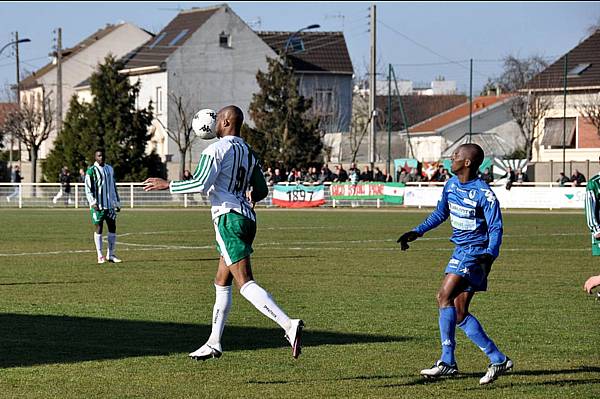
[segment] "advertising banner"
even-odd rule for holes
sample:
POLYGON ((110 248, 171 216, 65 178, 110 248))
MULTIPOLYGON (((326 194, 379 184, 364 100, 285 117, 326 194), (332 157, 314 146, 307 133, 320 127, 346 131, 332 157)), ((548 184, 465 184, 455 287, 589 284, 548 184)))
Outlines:
POLYGON ((403 204, 405 185, 404 183, 385 183, 383 191, 383 198, 385 202, 399 204, 403 204))
POLYGON ((384 183, 376 183, 362 182, 357 184, 345 183, 335 183, 330 186, 331 194, 331 198, 338 200, 349 200, 372 199, 383 199, 383 191, 384 183))
MULTIPOLYGON (((501 208, 506 209, 524 208, 535 209, 584 209, 585 187, 548 187, 514 186, 508 191, 504 186, 491 186, 492 190, 496 196, 500 204, 501 208)), ((439 186, 435 187, 428 187, 408 186, 404 188, 404 205, 410 206, 429 207, 435 207, 441 196, 443 187, 439 186)))
POLYGON ((291 208, 316 207, 325 204, 324 195, 324 186, 322 185, 315 186, 293 185, 275 185, 273 188, 273 196, 272 203, 280 207, 291 208))

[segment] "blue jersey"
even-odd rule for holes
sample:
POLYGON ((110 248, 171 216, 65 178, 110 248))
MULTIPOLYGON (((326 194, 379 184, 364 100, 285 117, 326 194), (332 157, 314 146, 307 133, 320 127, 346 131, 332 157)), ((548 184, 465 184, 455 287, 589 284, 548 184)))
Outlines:
POLYGON ((502 240, 503 228, 502 217, 499 204, 493 192, 487 183, 478 178, 462 184, 455 175, 445 184, 441 198, 432 214, 414 230, 421 235, 441 224, 450 216, 453 233, 450 241, 460 247, 472 246, 485 248, 485 252, 497 258, 502 240))

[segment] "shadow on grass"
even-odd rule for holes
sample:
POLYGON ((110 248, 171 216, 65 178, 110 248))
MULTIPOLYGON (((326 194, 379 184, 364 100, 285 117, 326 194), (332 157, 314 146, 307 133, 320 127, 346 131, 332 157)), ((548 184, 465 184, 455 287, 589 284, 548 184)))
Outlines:
MULTIPOLYGON (((600 367, 590 366, 581 366, 576 368, 552 370, 553 369, 535 370, 524 370, 510 371, 499 379, 500 382, 511 376, 552 376, 557 377, 561 375, 588 373, 596 373, 600 372, 600 367)), ((548 386, 577 385, 586 384, 596 384, 600 383, 600 379, 570 379, 557 379, 537 381, 519 382, 509 381, 511 386, 535 386, 533 385, 548 386)), ((443 382, 447 378, 435 379, 426 379, 422 377, 418 377, 406 383, 392 384, 383 385, 383 387, 395 387, 418 386, 443 382)), ((480 373, 461 373, 454 377, 450 378, 454 379, 480 378, 486 373, 483 371, 480 373)), ((502 388, 506 388, 505 384, 501 384, 496 383, 485 387, 492 389, 495 387, 502 388)), ((467 389, 481 389, 477 387, 467 389)))
MULTIPOLYGON (((45 315, 0 314, 0 368, 18 367, 52 363, 68 363, 93 360, 116 359, 139 356, 156 356, 190 352, 198 348, 210 334, 211 326, 206 325, 77 317, 45 315)), ((278 328, 264 328, 227 326, 223 336, 223 348, 228 351, 289 347, 282 330, 278 328)), ((344 345, 362 343, 397 342, 407 341, 412 338, 406 337, 311 331, 309 324, 303 335, 303 343, 304 347, 326 345, 344 345)))

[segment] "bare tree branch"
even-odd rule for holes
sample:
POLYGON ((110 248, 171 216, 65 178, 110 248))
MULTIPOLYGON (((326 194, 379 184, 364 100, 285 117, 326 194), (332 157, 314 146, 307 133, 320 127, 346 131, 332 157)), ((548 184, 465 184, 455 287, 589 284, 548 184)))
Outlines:
POLYGON ((527 94, 515 94, 513 98, 510 109, 511 114, 519 127, 522 136, 525 140, 526 145, 525 149, 529 160, 532 160, 533 148, 533 144, 538 138, 539 126, 553 106, 552 97, 530 92, 527 94))
POLYGON ((32 165, 31 174, 31 181, 36 183, 37 179, 36 167, 39 150, 43 142, 47 140, 54 127, 52 103, 50 99, 52 92, 42 93, 42 97, 36 101, 23 101, 20 108, 9 114, 5 123, 5 128, 7 132, 11 133, 23 143, 24 143, 29 153, 32 165))
POLYGON ((178 148, 180 155, 180 165, 179 176, 182 180, 185 168, 186 158, 196 138, 192 128, 192 121, 194 114, 189 102, 183 99, 183 97, 172 92, 168 93, 168 103, 175 107, 175 112, 171 112, 174 123, 173 122, 174 130, 163 124, 158 118, 157 120, 167 134, 169 138, 175 142, 178 148))

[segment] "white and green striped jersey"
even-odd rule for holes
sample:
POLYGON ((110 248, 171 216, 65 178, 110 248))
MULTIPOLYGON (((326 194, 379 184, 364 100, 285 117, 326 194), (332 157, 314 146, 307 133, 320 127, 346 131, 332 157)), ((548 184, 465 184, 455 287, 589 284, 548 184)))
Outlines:
POLYGON ((86 171, 85 180, 85 194, 90 207, 91 207, 97 203, 99 210, 108 209, 120 208, 120 200, 117 189, 112 166, 105 164, 101 166, 96 162, 86 171))
POLYGON ((208 196, 212 206, 211 210, 213 219, 223 214, 235 211, 255 221, 256 217, 251 204, 246 196, 249 186, 250 180, 255 168, 260 168, 257 158, 249 146, 240 136, 225 136, 209 146, 203 151, 196 169, 191 180, 171 181, 170 186, 170 193, 201 193, 208 196))
POLYGON ((600 232, 600 174, 598 174, 589 180, 586 186, 585 208, 587 224, 590 230, 594 235, 600 232))

